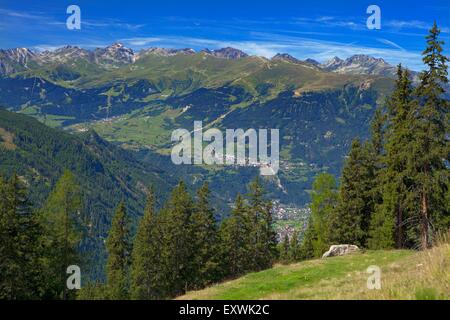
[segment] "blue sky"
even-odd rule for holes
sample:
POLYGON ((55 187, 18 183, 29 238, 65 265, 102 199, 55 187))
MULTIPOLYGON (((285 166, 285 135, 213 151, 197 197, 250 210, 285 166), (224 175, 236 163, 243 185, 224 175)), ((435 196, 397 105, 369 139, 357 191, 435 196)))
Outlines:
POLYGON ((417 71, 422 67, 420 54, 424 46, 424 37, 435 19, 442 29, 442 38, 450 44, 450 0, 423 1, 385 0, 332 1, 324 0, 281 0, 261 1, 243 0, 211 1, 193 0, 136 1, 54 0, 22 1, 0 0, 0 48, 28 47, 38 50, 52 49, 68 44, 88 48, 102 47, 118 41, 136 50, 156 46, 179 48, 189 47, 197 50, 207 48, 214 49, 227 46, 239 48, 250 54, 270 57, 279 52, 291 54, 300 59, 311 58, 321 61, 337 56, 345 58, 354 54, 366 54, 383 58, 393 64, 402 63, 417 71), (70 30, 66 29, 67 7, 76 3, 81 9, 82 30, 70 30), (372 4, 379 5, 382 15, 381 30, 370 30, 366 27, 367 7, 372 4))

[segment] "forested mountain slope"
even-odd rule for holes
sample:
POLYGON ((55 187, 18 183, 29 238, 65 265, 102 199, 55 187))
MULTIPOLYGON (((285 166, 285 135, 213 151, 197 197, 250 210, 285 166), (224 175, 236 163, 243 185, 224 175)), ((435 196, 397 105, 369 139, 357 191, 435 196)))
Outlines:
POLYGON ((30 117, 0 109, 0 173, 6 175, 17 173, 29 188, 29 197, 36 207, 41 207, 55 183, 65 170, 70 170, 75 176, 82 189, 84 206, 82 214, 91 239, 85 245, 85 250, 93 249, 93 254, 103 254, 102 245, 110 226, 113 210, 121 200, 126 199, 131 218, 135 220, 142 214, 147 188, 152 186, 160 199, 164 199, 169 189, 177 182, 176 178, 167 174, 153 166, 140 162, 129 152, 114 146, 100 138, 95 132, 90 131, 80 135, 74 135, 50 128, 30 117))

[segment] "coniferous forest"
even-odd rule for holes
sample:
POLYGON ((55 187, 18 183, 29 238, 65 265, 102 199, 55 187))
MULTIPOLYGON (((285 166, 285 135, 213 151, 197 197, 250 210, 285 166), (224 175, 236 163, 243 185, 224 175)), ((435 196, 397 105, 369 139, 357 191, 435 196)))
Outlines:
POLYGON ((28 184, 12 170, 0 178, 0 299, 57 299, 154 300, 169 299, 225 281, 270 268, 277 263, 287 264, 321 257, 333 244, 351 244, 369 250, 390 250, 395 249, 426 250, 432 248, 440 238, 450 231, 449 126, 449 101, 443 97, 448 83, 448 59, 445 55, 439 29, 435 23, 426 38, 426 48, 423 52, 423 62, 426 68, 415 82, 407 69, 399 64, 393 92, 373 115, 370 139, 354 138, 339 180, 327 172, 316 175, 310 196, 311 215, 306 230, 295 230, 293 235, 278 239, 274 229, 273 202, 265 191, 263 178, 257 178, 247 186, 248 193, 237 196, 232 207, 222 219, 217 219, 217 209, 208 183, 193 191, 183 180, 175 186, 167 199, 160 199, 153 185, 145 186, 146 204, 135 225, 126 202, 139 200, 113 197, 115 209, 106 238, 102 239, 107 252, 103 277, 82 278, 82 290, 67 290, 67 266, 80 265, 81 273, 95 267, 83 252, 90 232, 80 179, 73 171, 65 170, 42 203, 32 203, 28 184))

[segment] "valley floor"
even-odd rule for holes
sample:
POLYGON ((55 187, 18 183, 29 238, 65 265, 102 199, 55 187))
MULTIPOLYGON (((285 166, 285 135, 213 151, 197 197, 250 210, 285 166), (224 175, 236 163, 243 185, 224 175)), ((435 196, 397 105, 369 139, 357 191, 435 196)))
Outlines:
POLYGON ((238 279, 221 284, 196 292, 191 292, 179 298, 185 300, 250 300, 269 299, 279 300, 328 299, 421 299, 450 299, 450 244, 445 244, 424 252, 419 252, 403 250, 385 251, 368 251, 348 256, 332 258, 324 260, 313 260, 290 265, 278 265, 271 269, 262 272, 250 274, 238 279), (368 290, 367 281, 371 274, 367 273, 368 266, 378 266, 381 270, 381 290, 368 290))

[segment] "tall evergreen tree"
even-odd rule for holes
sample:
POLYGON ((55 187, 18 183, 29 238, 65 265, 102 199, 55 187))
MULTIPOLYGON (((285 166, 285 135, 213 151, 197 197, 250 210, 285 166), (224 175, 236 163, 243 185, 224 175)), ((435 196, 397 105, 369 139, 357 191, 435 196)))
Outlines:
POLYGON ((160 232, 158 228, 157 219, 155 212, 155 199, 152 189, 148 194, 146 207, 142 218, 139 224, 133 247, 132 255, 131 282, 131 298, 139 300, 146 300, 161 299, 165 297, 160 293, 159 266, 161 259, 161 246, 162 242, 160 232))
POLYGON ((300 247, 301 249, 299 238, 299 232, 296 230, 295 230, 292 236, 290 243, 289 252, 288 251, 289 260, 292 262, 296 262, 301 260, 301 254, 300 247))
POLYGON ((38 238, 41 232, 40 227, 27 199, 26 190, 18 177, 14 174, 9 181, 5 181, 0 175, 0 291, 0 299, 16 300, 17 299, 35 299, 40 298, 42 289, 41 284, 45 279, 41 278, 42 272, 39 257, 41 253, 38 238))
POLYGON ((194 203, 186 188, 185 183, 181 182, 174 189, 171 196, 166 206, 161 212, 158 221, 162 228, 163 242, 161 247, 162 253, 161 280, 165 287, 165 296, 170 297, 182 294, 189 289, 191 284, 193 283, 194 275, 192 271, 192 259, 194 255, 193 248, 192 234, 190 226, 191 218, 194 211, 194 203))
POLYGON ((311 221, 317 237, 313 240, 314 256, 319 257, 330 248, 330 218, 332 214, 336 209, 338 197, 337 186, 334 176, 325 173, 319 175, 315 180, 313 184, 311 211, 311 221))
POLYGON ((251 256, 253 260, 252 270, 257 271, 272 267, 276 254, 276 235, 273 228, 273 208, 271 202, 266 200, 264 197, 264 190, 259 177, 258 177, 250 184, 249 201, 249 207, 247 211, 249 215, 249 220, 253 224, 250 233, 252 251, 251 256))
POLYGON ((196 288, 201 288, 209 284, 218 279, 217 234, 216 222, 214 216, 214 211, 209 202, 210 194, 209 186, 206 182, 197 192, 197 201, 194 212, 191 216, 191 220, 190 224, 194 254, 192 261, 192 271, 194 275, 192 285, 196 288))
POLYGON ((44 235, 41 239, 45 254, 43 258, 47 281, 47 286, 45 295, 49 298, 74 298, 73 293, 68 293, 66 285, 66 280, 67 276, 66 271, 70 265, 76 265, 80 266, 82 262, 78 250, 78 246, 81 240, 81 232, 82 224, 80 220, 80 213, 82 206, 82 200, 81 191, 74 175, 69 171, 65 171, 56 184, 47 201, 41 211, 40 218, 42 226, 45 228, 44 235))
POLYGON ((290 235, 286 234, 285 235, 279 246, 280 254, 280 262, 284 264, 288 264, 290 261, 289 251, 290 247, 290 241, 289 236, 290 235))
POLYGON ((311 259, 315 257, 314 248, 313 244, 316 240, 317 242, 317 234, 314 227, 311 216, 310 218, 306 229, 304 233, 303 240, 300 247, 300 259, 302 260, 306 260, 311 259))
POLYGON ((413 108, 412 85, 410 80, 408 71, 403 69, 400 64, 398 68, 396 86, 394 91, 387 103, 388 116, 384 160, 385 166, 378 170, 377 178, 377 187, 376 191, 380 190, 381 198, 381 203, 377 203, 374 214, 372 218, 370 234, 371 239, 370 244, 370 248, 389 248, 393 247, 394 230, 396 247, 400 248, 405 245, 405 221, 408 221, 409 212, 413 202, 411 198, 411 171, 409 167, 411 152, 411 144, 413 140, 413 133, 411 125, 413 121, 413 108))
POLYGON ((107 279, 108 298, 114 300, 124 300, 129 298, 129 280, 128 271, 129 271, 131 248, 130 239, 129 218, 128 218, 124 202, 121 202, 117 208, 113 218, 110 231, 106 243, 108 257, 106 269, 107 279))
POLYGON ((443 41, 439 39, 440 31, 435 22, 427 37, 427 46, 423 54, 423 61, 427 68, 420 76, 420 83, 416 93, 419 99, 419 106, 416 113, 417 121, 414 122, 415 140, 413 152, 414 156, 414 166, 418 173, 416 178, 417 184, 417 191, 420 196, 420 243, 423 250, 431 245, 430 232, 430 226, 432 222, 438 224, 442 217, 449 214, 446 210, 445 198, 449 176, 449 171, 444 161, 449 159, 449 144, 446 135, 449 131, 449 121, 448 117, 449 103, 443 96, 445 90, 443 85, 448 83, 448 68, 447 63, 449 59, 443 55, 443 41))
POLYGON ((371 218, 371 222, 369 232, 368 247, 373 250, 380 249, 390 249, 394 247, 394 233, 395 225, 393 213, 394 209, 397 205, 397 190, 388 189, 396 186, 392 183, 389 183, 384 186, 383 203, 376 208, 371 218))
POLYGON ((371 216, 374 209, 373 193, 374 183, 374 168, 373 159, 370 155, 370 147, 366 144, 362 145, 358 139, 354 139, 350 153, 343 170, 339 195, 339 202, 337 208, 330 217, 330 240, 335 243, 356 244, 362 246, 366 245, 367 238, 371 216))
POLYGON ((219 236, 221 248, 220 247, 221 261, 221 270, 223 270, 223 277, 235 277, 251 271, 252 265, 250 234, 251 228, 251 223, 247 212, 248 208, 245 204, 242 196, 238 195, 236 199, 234 207, 231 213, 231 216, 223 221, 220 227, 219 236))

